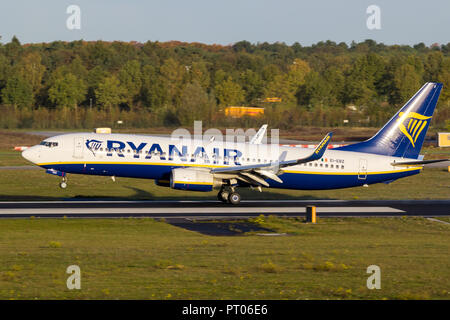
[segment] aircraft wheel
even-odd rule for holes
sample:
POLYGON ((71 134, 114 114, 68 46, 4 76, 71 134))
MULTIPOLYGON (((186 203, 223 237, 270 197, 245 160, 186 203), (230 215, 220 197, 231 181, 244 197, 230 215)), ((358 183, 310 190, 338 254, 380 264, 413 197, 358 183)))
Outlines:
POLYGON ((241 198, 240 194, 236 193, 237 192, 233 192, 229 194, 228 198, 228 202, 231 204, 236 205, 240 203, 241 199, 241 198))
POLYGON ((59 186, 61 186, 59 187, 63 189, 67 188, 67 183, 63 181, 62 181, 59 186))

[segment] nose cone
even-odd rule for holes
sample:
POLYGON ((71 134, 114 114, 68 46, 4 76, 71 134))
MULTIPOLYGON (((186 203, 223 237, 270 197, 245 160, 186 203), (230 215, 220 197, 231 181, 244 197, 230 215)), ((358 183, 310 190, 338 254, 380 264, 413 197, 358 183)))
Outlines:
POLYGON ((39 146, 34 146, 24 150, 22 153, 22 157, 31 162, 35 164, 37 164, 38 163, 40 158, 39 151, 39 146))

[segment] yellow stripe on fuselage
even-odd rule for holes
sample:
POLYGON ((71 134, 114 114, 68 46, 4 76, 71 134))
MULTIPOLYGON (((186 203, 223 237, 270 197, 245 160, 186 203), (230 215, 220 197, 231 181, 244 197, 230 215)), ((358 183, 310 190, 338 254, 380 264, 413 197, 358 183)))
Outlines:
POLYGON ((58 162, 40 163, 36 165, 40 166, 53 165, 77 164, 109 164, 132 165, 149 165, 170 166, 174 166, 178 167, 181 166, 196 167, 215 168, 226 167, 228 166, 218 165, 196 164, 186 164, 180 163, 174 164, 168 163, 134 162, 130 162, 96 161, 70 161, 68 162, 58 162))
MULTIPOLYGON (((60 162, 40 163, 36 165, 41 166, 56 165, 79 164, 108 164, 131 165, 141 165, 164 166, 169 166, 178 167, 182 166, 189 167, 218 168, 224 168, 230 166, 217 165, 195 164, 185 164, 179 163, 175 164, 163 163, 156 163, 134 162, 117 162, 99 161, 89 162, 77 161, 75 162, 60 162)), ((287 173, 302 174, 332 175, 369 175, 384 174, 404 172, 410 171, 419 170, 423 169, 423 165, 419 167, 409 168, 397 170, 384 171, 370 172, 345 172, 335 171, 331 172, 325 171, 308 171, 286 170, 282 170, 287 173)))

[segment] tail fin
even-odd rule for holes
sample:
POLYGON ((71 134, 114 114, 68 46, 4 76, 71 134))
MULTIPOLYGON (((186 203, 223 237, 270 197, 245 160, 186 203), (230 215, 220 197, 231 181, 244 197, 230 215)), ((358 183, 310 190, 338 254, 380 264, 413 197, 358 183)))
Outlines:
POLYGON ((434 111, 443 85, 439 83, 428 82, 397 112, 393 118, 369 140, 363 142, 337 148, 334 150, 340 150, 378 154, 399 157, 412 158, 417 159, 420 151, 434 111))

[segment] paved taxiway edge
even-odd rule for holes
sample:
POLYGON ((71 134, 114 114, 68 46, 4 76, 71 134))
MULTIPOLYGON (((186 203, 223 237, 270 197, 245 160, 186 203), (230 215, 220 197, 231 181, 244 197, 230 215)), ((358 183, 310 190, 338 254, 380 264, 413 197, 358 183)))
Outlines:
POLYGON ((111 218, 136 217, 202 219, 243 219, 257 216, 261 214, 270 215, 296 217, 305 217, 306 205, 316 205, 318 215, 322 217, 378 217, 421 216, 427 217, 442 216, 450 216, 450 200, 421 200, 397 201, 393 200, 371 201, 324 200, 244 201, 238 206, 232 206, 215 201, 90 201, 60 201, 0 202, 0 218, 16 218, 37 217, 50 218, 64 217, 111 218))

